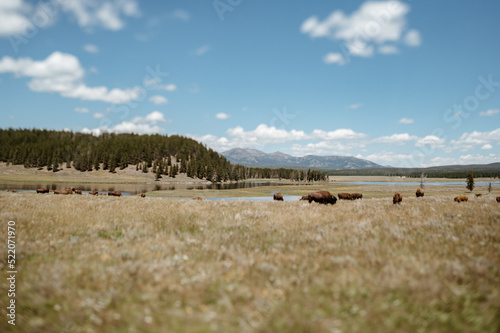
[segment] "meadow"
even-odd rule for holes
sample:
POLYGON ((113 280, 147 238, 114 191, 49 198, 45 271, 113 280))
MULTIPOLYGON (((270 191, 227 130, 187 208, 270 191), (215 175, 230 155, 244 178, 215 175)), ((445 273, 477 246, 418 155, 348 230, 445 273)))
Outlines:
MULTIPOLYGON (((5 306, 1 310, 0 332, 367 332, 498 332, 500 324, 500 207, 493 195, 471 196, 468 203, 454 204, 452 194, 437 194, 418 199, 413 196, 406 196, 401 205, 392 205, 391 194, 355 201, 339 201, 334 207, 302 202, 220 202, 127 197, 60 196, 1 192, 0 197, 2 271, 7 271, 6 259, 7 220, 16 221, 17 257, 17 326, 7 324, 5 306)), ((7 279, 0 281, 0 304, 7 304, 7 279)))

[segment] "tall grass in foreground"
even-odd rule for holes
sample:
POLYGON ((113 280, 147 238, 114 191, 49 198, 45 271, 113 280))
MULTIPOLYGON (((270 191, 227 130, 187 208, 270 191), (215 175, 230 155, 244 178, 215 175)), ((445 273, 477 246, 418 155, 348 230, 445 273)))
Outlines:
POLYGON ((17 318, 15 327, 8 325, 6 317, 7 281, 0 279, 0 331, 13 332, 455 332, 498 332, 500 325, 500 207, 490 195, 462 204, 454 203, 452 196, 436 196, 422 199, 405 198, 400 206, 393 206, 391 197, 350 202, 340 201, 334 207, 300 202, 212 202, 204 201, 45 195, 0 193, 0 214, 2 229, 0 269, 6 272, 6 221, 15 220, 17 227, 17 318))

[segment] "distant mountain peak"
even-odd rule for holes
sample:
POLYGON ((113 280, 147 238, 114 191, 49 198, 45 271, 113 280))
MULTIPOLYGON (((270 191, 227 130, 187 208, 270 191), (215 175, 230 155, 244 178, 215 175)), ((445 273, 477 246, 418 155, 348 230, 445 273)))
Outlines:
POLYGON ((311 167, 325 169, 356 169, 382 167, 370 161, 350 156, 325 156, 309 155, 301 157, 297 157, 277 151, 269 154, 255 149, 239 148, 235 148, 221 153, 231 162, 247 166, 254 167, 311 167))

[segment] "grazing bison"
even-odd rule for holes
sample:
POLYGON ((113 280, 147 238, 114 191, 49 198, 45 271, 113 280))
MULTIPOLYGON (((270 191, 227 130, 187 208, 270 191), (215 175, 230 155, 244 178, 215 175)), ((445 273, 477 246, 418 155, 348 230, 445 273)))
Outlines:
POLYGON ((71 190, 70 190, 54 190, 54 194, 68 195, 73 193, 72 192, 71 190))
POLYGON ((284 201, 283 195, 280 193, 276 193, 273 195, 273 199, 276 201, 284 201))
POLYGON ((363 199, 362 198, 362 194, 360 193, 352 193, 351 196, 351 200, 363 199))
POLYGON ((77 194, 81 195, 82 194, 82 190, 74 190, 75 194, 77 194))
POLYGON ((108 196, 115 196, 120 197, 122 196, 121 191, 109 191, 108 194, 108 196))
POLYGON ((39 188, 41 189, 37 189, 36 192, 37 193, 49 193, 49 189, 45 188, 39 188))
POLYGON ((98 195, 98 191, 91 191, 90 190, 89 195, 94 195, 94 196, 98 195))
POLYGON ((304 197, 303 195, 299 201, 308 201, 308 195, 305 195, 304 197))
POLYGON ((196 197, 194 197, 193 200, 204 200, 204 199, 198 196, 196 197))
POLYGON ((68 191, 75 192, 75 188, 73 187, 67 187, 66 190, 68 191))
POLYGON ((419 187, 416 191, 416 195, 417 199, 419 197, 424 197, 424 191, 420 188, 419 187))
POLYGON ((403 196, 398 192, 396 192, 393 197, 393 204, 400 204, 402 202, 403 198, 403 196))
POLYGON ((99 193, 99 196, 105 196, 108 194, 104 193, 99 193))
POLYGON ((338 199, 341 200, 352 200, 351 195, 352 194, 346 193, 338 193, 338 199))
POLYGON ((308 194, 308 199, 309 203, 314 202, 312 201, 322 204, 335 204, 337 200, 337 198, 329 192, 327 191, 318 191, 316 192, 312 192, 308 194))
POLYGON ((144 194, 143 192, 141 195, 141 198, 145 198, 146 196, 145 192, 144 194))
POLYGON ((498 203, 500 203, 500 196, 496 197, 497 204, 498 203))
POLYGON ((15 190, 10 191, 14 193, 17 191, 15 190))
POLYGON ((466 196, 458 196, 454 198, 454 201, 459 203, 462 202, 466 202, 468 201, 468 197, 466 196))
POLYGON ((483 195, 481 194, 475 194, 476 197, 481 197, 483 195))

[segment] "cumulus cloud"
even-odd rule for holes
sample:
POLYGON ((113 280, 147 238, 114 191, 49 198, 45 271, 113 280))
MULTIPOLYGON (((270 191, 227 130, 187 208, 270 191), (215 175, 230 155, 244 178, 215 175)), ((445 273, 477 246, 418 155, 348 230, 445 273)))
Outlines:
POLYGON ((155 78, 150 78, 144 81, 145 85, 151 88, 151 89, 160 90, 170 91, 174 91, 178 88, 177 87, 175 84, 171 84, 161 85, 159 81, 155 78))
POLYGON ((399 121, 400 124, 413 124, 414 122, 414 120, 409 118, 401 118, 399 121))
POLYGON ((406 154, 391 152, 384 151, 380 152, 376 152, 368 155, 364 158, 378 164, 386 166, 405 167, 417 167, 421 165, 421 161, 426 158, 425 154, 420 152, 416 152, 412 154, 406 154))
POLYGON ((59 93, 62 97, 77 98, 83 100, 100 101, 117 104, 122 104, 137 99, 140 95, 140 91, 139 87, 124 89, 109 89, 103 86, 95 87, 88 87, 83 82, 83 77, 85 72, 80 63, 78 58, 73 55, 55 51, 44 60, 38 61, 28 58, 22 58, 16 59, 6 56, 0 59, 0 73, 12 73, 17 77, 28 77, 32 79, 27 86, 33 91, 40 92, 59 93))
POLYGON ((442 138, 440 138, 434 135, 428 135, 422 138, 419 138, 415 144, 416 147, 427 147, 435 149, 438 148, 444 148, 445 146, 446 140, 442 138))
POLYGON ((478 154, 466 154, 468 155, 463 155, 456 157, 438 157, 432 158, 428 163, 424 163, 420 166, 424 167, 435 166, 452 165, 456 165, 461 164, 459 165, 478 164, 485 164, 497 162, 500 160, 500 154, 490 154, 486 155, 478 154))
POLYGON ((500 110, 496 109, 492 109, 482 112, 481 111, 479 115, 484 117, 485 116, 493 116, 499 113, 500 113, 500 110))
MULTIPOLYGON (((340 10, 336 10, 322 21, 316 16, 310 17, 303 22, 300 28, 301 32, 308 35, 312 38, 326 38, 342 42, 347 55, 360 57, 371 57, 377 52, 381 54, 393 54, 398 52, 397 44, 405 43, 410 46, 418 46, 421 42, 420 33, 414 29, 408 30, 406 17, 410 10, 410 6, 400 1, 366 1, 355 11, 349 15, 340 10)), ((340 65, 345 64, 345 56, 338 53, 331 53, 324 58, 325 63, 336 63, 340 65)))
POLYGON ((217 113, 215 117, 218 119, 225 120, 223 119, 228 119, 229 117, 229 115, 225 113, 217 113))
POLYGON ((0 37, 7 37, 17 35, 24 35, 35 29, 46 28, 55 22, 58 17, 59 11, 75 19, 78 25, 86 30, 91 30, 96 27, 112 30, 120 30, 125 26, 124 17, 136 17, 140 16, 140 11, 137 0, 113 0, 105 1, 83 0, 75 0, 55 1, 52 3, 39 2, 36 6, 25 0, 2 0, 0 3, 0 37))
POLYGON ((487 132, 474 131, 471 133, 466 133, 462 134, 458 140, 452 140, 450 143, 451 148, 455 150, 466 151, 472 150, 479 146, 487 147, 493 143, 496 144, 500 144, 500 128, 487 132))
POLYGON ((91 44, 85 44, 84 46, 84 50, 89 53, 97 53, 99 52, 99 48, 95 45, 91 44))
POLYGON ((486 144, 482 146, 481 149, 482 150, 489 150, 493 148, 494 147, 490 144, 486 144))
POLYGON ((403 145, 409 141, 417 141, 419 137, 411 135, 407 133, 403 133, 401 134, 395 134, 388 136, 384 136, 377 138, 372 141, 375 143, 381 143, 399 145, 403 145))
POLYGON ((165 97, 158 95, 154 95, 149 98, 149 101, 155 104, 155 105, 159 105, 168 103, 168 101, 165 97))
POLYGON ((160 133, 164 133, 165 129, 159 126, 158 123, 167 123, 171 122, 165 119, 163 113, 155 111, 143 117, 136 117, 129 121, 124 121, 112 127, 103 126, 98 128, 91 129, 87 128, 83 128, 81 132, 84 133, 91 133, 95 135, 99 135, 105 132, 124 133, 151 134, 160 133))

